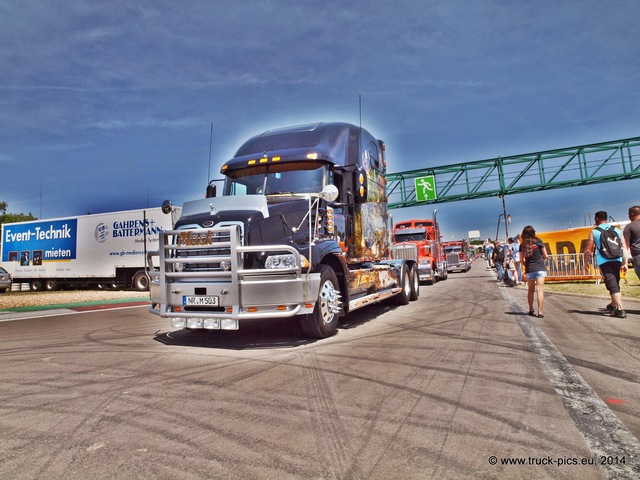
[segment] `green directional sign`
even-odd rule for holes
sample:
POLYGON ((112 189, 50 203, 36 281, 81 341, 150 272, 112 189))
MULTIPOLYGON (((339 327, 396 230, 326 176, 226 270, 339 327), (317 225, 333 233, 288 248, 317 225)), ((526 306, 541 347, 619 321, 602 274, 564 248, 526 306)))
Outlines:
POLYGON ((416 199, 417 203, 418 202, 433 200, 437 199, 435 177, 436 176, 432 175, 427 176, 414 178, 415 183, 416 199))

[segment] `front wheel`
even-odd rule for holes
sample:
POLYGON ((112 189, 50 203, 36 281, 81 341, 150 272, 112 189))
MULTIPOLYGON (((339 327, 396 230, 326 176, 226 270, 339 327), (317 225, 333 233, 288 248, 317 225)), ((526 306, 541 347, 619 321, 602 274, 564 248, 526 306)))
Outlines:
POLYGON ((320 287, 317 301, 312 314, 302 315, 300 318, 300 325, 305 335, 312 338, 325 338, 336 334, 341 306, 339 286, 337 278, 333 269, 326 265, 319 265, 318 270, 321 275, 320 287))
POLYGON ((414 301, 418 299, 419 295, 420 282, 419 278, 419 274, 417 265, 414 265, 411 270, 411 276, 410 274, 412 288, 411 289, 410 297, 410 301, 414 301))

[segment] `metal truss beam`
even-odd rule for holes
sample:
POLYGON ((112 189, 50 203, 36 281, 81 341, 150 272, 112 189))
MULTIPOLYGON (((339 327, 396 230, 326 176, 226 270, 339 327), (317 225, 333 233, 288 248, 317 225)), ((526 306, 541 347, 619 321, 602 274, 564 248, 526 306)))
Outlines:
POLYGON ((441 203, 504 195, 555 189, 640 178, 640 137, 527 154, 462 163, 387 174, 387 191, 389 208, 399 208, 437 203, 441 203), (435 175, 437 199, 417 202, 414 179, 429 175, 435 175))

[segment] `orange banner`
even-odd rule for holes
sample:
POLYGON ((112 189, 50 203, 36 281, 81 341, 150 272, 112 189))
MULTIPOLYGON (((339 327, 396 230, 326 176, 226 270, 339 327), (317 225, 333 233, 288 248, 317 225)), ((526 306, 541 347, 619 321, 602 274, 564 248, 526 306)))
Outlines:
MULTIPOLYGON (((590 233, 594 226, 583 227, 549 232, 537 232, 537 236, 542 240, 546 247, 548 253, 553 255, 560 254, 572 254, 584 252, 590 233)), ((628 222, 621 223, 612 223, 622 230, 628 222)))

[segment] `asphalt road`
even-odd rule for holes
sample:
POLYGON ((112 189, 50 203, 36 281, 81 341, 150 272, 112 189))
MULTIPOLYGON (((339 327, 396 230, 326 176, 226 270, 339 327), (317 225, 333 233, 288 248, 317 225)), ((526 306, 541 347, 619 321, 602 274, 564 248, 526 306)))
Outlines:
POLYGON ((602 315, 606 300, 548 294, 544 319, 527 317, 526 290, 500 287, 479 260, 470 272, 450 275, 447 281, 422 287, 420 299, 405 307, 375 306, 350 314, 335 337, 318 341, 306 341, 294 320, 254 322, 235 332, 191 333, 171 330, 167 320, 155 317, 141 307, 63 314, 38 318, 0 316, 0 478, 35 479, 175 478, 300 479, 640 478, 640 304, 627 304, 628 318, 616 319, 602 315))

